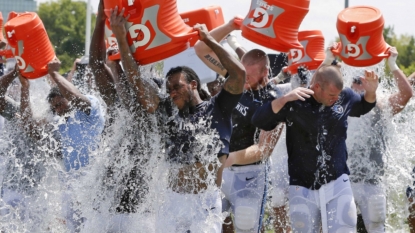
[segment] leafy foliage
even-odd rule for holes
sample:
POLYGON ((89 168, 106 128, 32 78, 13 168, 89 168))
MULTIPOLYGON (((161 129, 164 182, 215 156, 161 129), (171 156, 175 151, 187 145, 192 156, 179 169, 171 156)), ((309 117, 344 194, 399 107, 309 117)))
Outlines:
MULTIPOLYGON (((72 66, 75 59, 85 54, 85 36, 86 24, 85 26, 86 18, 86 2, 81 1, 63 0, 57 0, 59 1, 41 3, 39 6, 38 13, 43 22, 51 42, 55 48, 56 55, 62 63, 61 70, 64 72, 71 69, 72 66)), ((95 15, 91 15, 91 25, 95 25, 95 15)))

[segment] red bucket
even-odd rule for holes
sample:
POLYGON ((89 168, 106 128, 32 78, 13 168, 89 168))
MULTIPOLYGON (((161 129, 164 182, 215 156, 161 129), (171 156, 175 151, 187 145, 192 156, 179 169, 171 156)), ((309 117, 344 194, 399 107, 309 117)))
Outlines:
MULTIPOLYGON (((182 13, 180 15, 184 22, 186 24, 192 27, 197 23, 201 24, 205 24, 209 32, 215 28, 224 24, 224 21, 223 12, 220 6, 210 6, 208 7, 182 13)), ((190 45, 192 48, 197 41, 199 41, 197 37, 190 39, 190 45)))
POLYGON ((309 10, 310 0, 274 0, 270 1, 252 0, 250 9, 248 14, 245 18, 241 28, 243 37, 253 42, 268 48, 282 52, 287 52, 293 48, 300 48, 302 47, 298 40, 298 30, 302 21, 309 10))
MULTIPOLYGON (((126 24, 127 28, 127 40, 134 58, 137 61, 142 65, 148 64, 159 61, 179 53, 189 48, 189 39, 198 37, 195 31, 184 23, 179 14, 177 8, 176 0, 152 0, 144 1, 120 0, 116 1, 112 0, 104 0, 105 13, 109 15, 109 10, 117 5, 120 11, 124 6, 126 15, 130 14, 130 18, 126 24)), ((111 60, 119 59, 119 55, 110 56, 111 60)))
POLYGON ((338 14, 337 25, 340 41, 338 48, 334 49, 333 53, 341 58, 344 63, 353 66, 362 67, 374 65, 380 62, 385 58, 389 56, 388 52, 387 52, 390 46, 384 41, 383 35, 384 19, 379 9, 371 6, 354 6, 345 9, 338 14))
POLYGON ((288 67, 283 72, 288 72, 292 74, 296 74, 298 66, 304 66, 311 70, 315 70, 318 68, 325 58, 324 37, 320 30, 312 30, 308 31, 300 31, 298 34, 298 38, 303 48, 297 49, 291 49, 288 55, 288 67))
POLYGON ((4 27, 5 29, 5 34, 8 41, 8 45, 10 46, 18 65, 20 73, 25 77, 31 79, 35 79, 43 76, 48 73, 47 64, 55 58, 54 50, 49 40, 47 33, 41 20, 36 13, 32 12, 19 14, 7 22, 4 27))

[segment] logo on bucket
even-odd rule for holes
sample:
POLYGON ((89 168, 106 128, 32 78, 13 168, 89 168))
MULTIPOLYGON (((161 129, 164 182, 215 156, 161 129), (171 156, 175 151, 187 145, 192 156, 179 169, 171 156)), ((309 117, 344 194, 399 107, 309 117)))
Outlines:
POLYGON ((245 19, 243 23, 245 25, 260 33, 272 38, 276 38, 275 31, 274 33, 273 26, 275 21, 282 12, 283 14, 284 10, 277 6, 268 4, 267 2, 259 0, 256 1, 252 1, 251 5, 251 9, 248 15, 245 19))
POLYGON ((341 56, 345 58, 355 58, 355 60, 364 60, 371 59, 372 57, 367 51, 366 47, 367 43, 370 38, 370 36, 366 36, 360 37, 358 41, 354 44, 349 41, 344 34, 340 34, 340 36, 342 47, 341 56))
POLYGON ((290 51, 290 55, 291 59, 290 60, 290 64, 296 63, 296 62, 300 61, 300 60, 303 56, 303 51, 300 49, 291 49, 290 51))
MULTIPOLYGON (((145 9, 140 23, 130 22, 126 22, 126 27, 128 31, 128 34, 132 41, 130 49, 134 54, 137 48, 145 46, 151 44, 145 49, 150 49, 170 42, 172 39, 165 35, 158 27, 157 14, 158 16, 159 6, 157 5, 145 9)), ((110 47, 119 45, 111 30, 106 25, 105 29, 105 33, 108 39, 108 43, 110 47)))
POLYGON ((312 61, 312 60, 306 51, 307 51, 307 46, 309 42, 308 40, 302 40, 304 41, 300 41, 300 42, 303 47, 303 49, 291 49, 290 52, 289 61, 290 65, 293 64, 300 63, 304 63, 312 61))

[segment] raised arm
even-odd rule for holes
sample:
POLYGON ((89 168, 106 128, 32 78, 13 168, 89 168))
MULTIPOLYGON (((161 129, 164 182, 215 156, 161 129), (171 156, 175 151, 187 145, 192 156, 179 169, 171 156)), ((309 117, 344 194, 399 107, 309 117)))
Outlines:
POLYGON ((398 55, 397 49, 395 47, 391 47, 389 50, 390 55, 387 62, 392 73, 394 77, 398 88, 398 92, 394 94, 389 97, 389 103, 392 108, 392 114, 396 114, 403 110, 406 105, 410 99, 413 95, 413 91, 410 84, 408 80, 403 73, 396 64, 396 60, 398 55))
POLYGON ((129 17, 129 14, 126 19, 123 16, 125 10, 124 7, 118 15, 118 6, 111 10, 111 16, 110 21, 112 30, 116 37, 118 44, 122 62, 128 82, 134 87, 134 91, 138 102, 144 109, 151 113, 155 112, 160 102, 159 91, 157 86, 150 78, 142 77, 140 71, 139 67, 134 59, 129 47, 126 37, 127 35, 127 30, 125 24, 129 17))
POLYGON ((48 63, 48 72, 51 78, 56 84, 64 98, 71 102, 72 106, 88 114, 89 114, 90 110, 91 104, 90 100, 87 97, 80 93, 78 89, 71 83, 58 73, 61 62, 57 59, 55 59, 48 63))
POLYGON ((100 0, 96 22, 94 31, 92 36, 90 50, 89 60, 89 64, 93 73, 95 78, 95 82, 100 93, 107 106, 111 106, 114 104, 116 97, 116 90, 114 84, 114 80, 113 75, 110 69, 106 64, 106 47, 104 39, 105 29, 105 22, 106 18, 103 5, 103 0, 100 0))
POLYGON ((289 92, 280 98, 278 98, 264 104, 256 110, 250 122, 257 127, 264 130, 269 131, 274 129, 278 123, 284 121, 286 111, 282 111, 285 105, 290 102, 299 100, 303 101, 307 98, 309 98, 315 93, 311 90, 303 87, 299 87, 289 92))
POLYGON ((8 104, 7 102, 6 93, 8 88, 12 82, 17 76, 18 78, 18 72, 15 67, 12 71, 0 77, 0 113, 3 113, 6 109, 8 104))
MULTIPOLYGON (((194 47, 195 51, 198 56, 209 68, 223 76, 226 76, 227 70, 221 63, 217 55, 207 44, 199 40, 194 47)), ((240 17, 236 17, 231 20, 226 24, 224 24, 216 28, 209 32, 209 33, 216 42, 220 42, 234 30, 240 30, 240 26, 235 23, 235 18, 237 21, 240 17)), ((227 39, 228 43, 237 53, 240 59, 246 52, 246 51, 236 40, 235 36, 230 35, 227 39)))
POLYGON ((242 64, 221 46, 209 33, 206 28, 205 24, 195 24, 194 29, 199 31, 200 40, 204 42, 207 46, 211 48, 214 53, 218 56, 220 62, 223 66, 228 72, 229 76, 224 83, 223 88, 228 92, 232 94, 241 94, 243 91, 243 87, 245 83, 246 74, 245 69, 242 64))

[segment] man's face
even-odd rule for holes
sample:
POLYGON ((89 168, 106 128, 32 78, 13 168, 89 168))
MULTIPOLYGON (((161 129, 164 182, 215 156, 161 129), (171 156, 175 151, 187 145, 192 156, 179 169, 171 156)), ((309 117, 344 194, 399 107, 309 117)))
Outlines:
POLYGON ((341 92, 341 90, 337 89, 334 84, 320 85, 319 83, 315 84, 317 85, 315 96, 317 97, 316 100, 325 106, 332 106, 338 99, 341 92))
POLYGON ((244 87, 245 90, 251 90, 249 89, 255 90, 259 89, 261 86, 265 86, 268 81, 268 69, 262 65, 261 64, 247 65, 243 63, 242 64, 244 65, 246 72, 246 81, 244 87))
POLYGON ((70 111, 70 106, 68 100, 62 97, 58 96, 51 98, 49 102, 52 112, 55 113, 60 116, 64 116, 66 114, 70 111))
POLYGON ((181 110, 186 107, 190 106, 192 98, 193 93, 192 90, 192 84, 186 82, 184 74, 180 73, 176 73, 176 74, 169 76, 167 81, 166 84, 166 88, 169 95, 173 102, 178 108, 180 110, 181 110))

